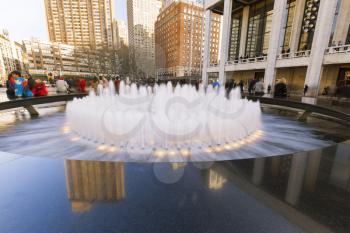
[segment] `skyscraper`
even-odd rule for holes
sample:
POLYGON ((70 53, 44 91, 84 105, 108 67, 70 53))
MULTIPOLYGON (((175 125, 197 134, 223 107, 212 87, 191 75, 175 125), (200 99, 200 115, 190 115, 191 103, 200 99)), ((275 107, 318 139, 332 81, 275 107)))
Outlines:
POLYGON ((139 76, 144 77, 154 76, 155 72, 155 48, 154 25, 160 10, 162 6, 162 2, 159 0, 128 0, 127 3, 128 27, 129 34, 129 38, 130 56, 131 60, 135 62, 134 74, 139 76))
POLYGON ((114 19, 113 21, 113 25, 115 33, 116 33, 115 38, 116 38, 115 43, 115 48, 120 48, 120 47, 122 44, 128 46, 128 30, 126 22, 122 20, 118 20, 114 19))
POLYGON ((59 42, 80 47, 94 49, 108 49, 113 48, 113 30, 112 26, 113 12, 113 0, 45 0, 45 4, 48 30, 50 41, 55 42, 59 42))

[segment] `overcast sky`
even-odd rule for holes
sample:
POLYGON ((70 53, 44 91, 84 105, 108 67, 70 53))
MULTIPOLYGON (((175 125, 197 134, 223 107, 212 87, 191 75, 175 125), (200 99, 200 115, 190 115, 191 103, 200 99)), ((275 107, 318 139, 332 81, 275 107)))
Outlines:
MULTIPOLYGON (((8 30, 12 39, 18 41, 25 39, 29 39, 34 36, 43 40, 48 40, 48 35, 46 26, 46 22, 44 6, 44 0, 0 0, 1 11, 0 12, 0 28, 8 30)), ((120 19, 127 20, 126 11, 126 0, 115 0, 115 18, 120 19)))

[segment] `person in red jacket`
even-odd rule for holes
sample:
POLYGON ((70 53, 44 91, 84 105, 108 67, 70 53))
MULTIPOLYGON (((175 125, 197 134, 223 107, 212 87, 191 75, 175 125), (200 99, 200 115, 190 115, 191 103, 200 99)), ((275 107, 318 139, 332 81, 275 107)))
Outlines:
POLYGON ((44 82, 40 80, 36 80, 36 82, 34 86, 33 91, 32 91, 34 96, 38 97, 39 96, 46 96, 48 93, 48 91, 46 86, 44 82))
POLYGON ((79 88, 80 92, 86 92, 86 80, 82 78, 80 78, 79 83, 79 88))

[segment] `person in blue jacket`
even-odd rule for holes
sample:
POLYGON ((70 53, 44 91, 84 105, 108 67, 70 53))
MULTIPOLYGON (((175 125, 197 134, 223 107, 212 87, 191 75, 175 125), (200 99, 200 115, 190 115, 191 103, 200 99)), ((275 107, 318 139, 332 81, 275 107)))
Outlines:
POLYGON ((24 88, 23 84, 25 80, 22 76, 21 78, 21 73, 18 71, 13 71, 12 74, 14 78, 14 82, 15 96, 18 97, 22 97, 24 93, 24 88))

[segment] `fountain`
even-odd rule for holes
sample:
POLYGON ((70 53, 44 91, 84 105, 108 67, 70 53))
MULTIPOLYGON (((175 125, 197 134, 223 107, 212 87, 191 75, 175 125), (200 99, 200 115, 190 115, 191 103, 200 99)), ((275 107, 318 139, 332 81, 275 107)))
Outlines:
POLYGON ((174 154, 184 149, 193 154, 239 143, 251 136, 258 136, 261 131, 261 112, 259 103, 242 99, 238 88, 232 90, 227 97, 224 89, 213 89, 210 85, 206 90, 202 87, 197 90, 194 86, 177 84, 174 88, 170 82, 166 85, 156 85, 152 88, 144 86, 137 87, 136 84, 126 85, 121 82, 119 94, 115 93, 114 85, 111 81, 108 87, 104 88, 98 96, 92 91, 88 97, 81 99, 76 99, 67 105, 67 126, 78 136, 88 142, 116 147, 122 151, 128 149, 140 153, 152 149, 156 154, 161 155, 161 151, 174 154))

